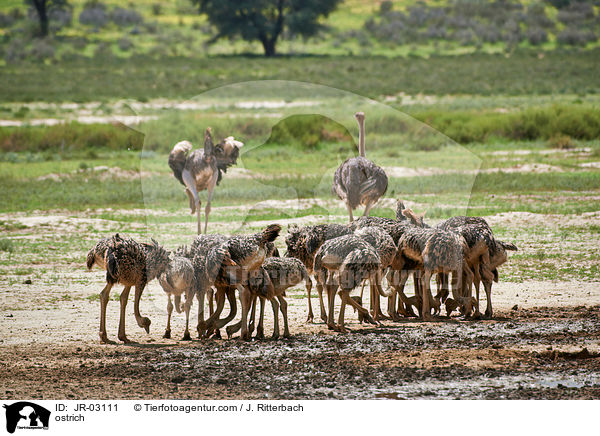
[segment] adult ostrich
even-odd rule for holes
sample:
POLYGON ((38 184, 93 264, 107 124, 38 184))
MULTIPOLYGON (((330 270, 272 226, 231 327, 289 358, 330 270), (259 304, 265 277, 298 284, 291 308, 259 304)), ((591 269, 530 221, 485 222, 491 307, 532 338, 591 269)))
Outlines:
POLYGON ((228 167, 235 164, 239 155, 239 149, 243 146, 242 142, 236 140, 231 136, 226 138, 215 146, 212 140, 210 127, 206 129, 203 151, 199 149, 190 153, 193 145, 188 141, 181 141, 174 146, 169 156, 168 163, 178 181, 186 187, 185 191, 189 199, 191 214, 197 212, 198 223, 197 232, 201 233, 200 207, 201 203, 198 193, 203 190, 207 190, 207 203, 205 209, 205 221, 204 232, 207 232, 208 217, 211 210, 211 201, 215 187, 222 180, 222 173, 226 172, 228 167))
POLYGON ((364 216, 368 216, 371 208, 387 190, 388 184, 388 179, 383 169, 376 165, 365 157, 365 116, 363 112, 356 112, 355 117, 359 125, 359 156, 350 158, 345 161, 339 166, 334 175, 332 188, 332 192, 345 202, 349 213, 349 222, 353 222, 353 217, 352 210, 356 209, 359 205, 365 205, 364 216))

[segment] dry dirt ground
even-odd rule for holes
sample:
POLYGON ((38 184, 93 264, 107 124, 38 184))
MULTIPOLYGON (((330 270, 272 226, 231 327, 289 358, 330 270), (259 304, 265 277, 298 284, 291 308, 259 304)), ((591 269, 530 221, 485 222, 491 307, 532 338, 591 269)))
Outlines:
MULTIPOLYGON (((441 317, 431 324, 409 319, 398 322, 384 321, 380 328, 360 325, 352 311, 347 310, 346 317, 351 333, 343 335, 330 332, 318 318, 318 301, 313 291, 316 324, 306 324, 307 306, 304 289, 297 287, 288 293, 291 339, 244 342, 237 338, 181 341, 184 323, 183 314, 174 314, 172 326, 173 339, 162 339, 166 321, 166 297, 156 281, 148 286, 142 299, 142 314, 153 319, 149 336, 135 324, 131 300, 127 309, 127 333, 137 344, 100 345, 98 340, 99 302, 96 296, 102 288, 104 275, 99 268, 87 273, 84 266, 85 256, 82 251, 73 258, 49 267, 56 279, 41 276, 28 285, 23 277, 0 283, 0 397, 7 399, 133 399, 141 398, 222 399, 456 399, 600 399, 600 283, 596 281, 524 281, 520 283, 502 281, 493 288, 495 319, 474 321, 441 317)), ((111 299, 108 308, 107 326, 109 337, 116 340, 119 302, 111 299)), ((497 215, 489 221, 508 225, 516 217, 497 215)), ((266 334, 271 332, 272 312, 266 308, 266 334)), ((113 287, 113 297, 122 289, 113 287)), ((39 237, 33 230, 31 238, 39 237)))

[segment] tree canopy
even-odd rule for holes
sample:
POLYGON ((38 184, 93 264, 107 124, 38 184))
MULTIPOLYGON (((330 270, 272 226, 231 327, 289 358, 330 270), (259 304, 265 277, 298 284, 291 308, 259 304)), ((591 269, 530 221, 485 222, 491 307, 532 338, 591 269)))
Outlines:
POLYGON ((214 39, 226 37, 231 38, 238 35, 248 41, 259 40, 263 46, 266 57, 276 55, 276 44, 279 37, 286 28, 290 33, 307 37, 315 35, 323 26, 319 23, 319 18, 328 16, 342 0, 192 0, 193 3, 199 6, 199 12, 207 14, 209 21, 218 29, 214 39))

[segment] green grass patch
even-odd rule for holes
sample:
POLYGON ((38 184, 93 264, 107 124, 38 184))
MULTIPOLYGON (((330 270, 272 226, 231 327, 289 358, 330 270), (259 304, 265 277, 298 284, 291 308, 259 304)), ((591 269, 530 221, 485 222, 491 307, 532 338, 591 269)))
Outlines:
POLYGON ((295 56, 270 59, 254 56, 220 56, 199 58, 161 56, 156 59, 145 56, 133 56, 127 59, 101 58, 64 61, 57 65, 33 64, 6 65, 0 71, 0 99, 4 102, 42 101, 94 101, 127 97, 144 101, 155 98, 188 99, 207 90, 228 84, 252 80, 278 79, 285 80, 298 80, 341 88, 372 98, 403 93, 414 95, 421 93, 439 95, 455 94, 484 95, 570 94, 583 95, 600 91, 600 78, 596 71, 599 49, 584 51, 573 50, 549 52, 539 59, 537 51, 513 53, 509 56, 479 53, 453 56, 410 57, 402 58, 335 56, 295 56))

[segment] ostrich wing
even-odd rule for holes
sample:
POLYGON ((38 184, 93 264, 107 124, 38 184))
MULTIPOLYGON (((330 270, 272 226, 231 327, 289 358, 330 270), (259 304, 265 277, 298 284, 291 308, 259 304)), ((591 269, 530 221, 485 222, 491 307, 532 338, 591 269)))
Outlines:
POLYGON ((361 199, 366 197, 375 200, 384 195, 387 190, 388 184, 388 179, 386 174, 381 168, 370 161, 366 162, 363 169, 366 179, 360 184, 360 195, 361 199))

